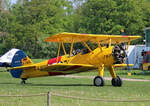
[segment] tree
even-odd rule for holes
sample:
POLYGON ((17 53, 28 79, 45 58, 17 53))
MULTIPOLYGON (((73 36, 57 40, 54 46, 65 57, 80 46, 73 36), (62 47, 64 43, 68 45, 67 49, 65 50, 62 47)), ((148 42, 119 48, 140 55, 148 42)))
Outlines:
MULTIPOLYGON (((9 26, 7 27, 7 31, 9 34, 7 40, 8 43, 6 45, 9 49, 14 47, 25 51, 29 55, 35 57, 33 58, 43 57, 47 57, 51 52, 50 48, 43 48, 46 46, 52 46, 49 44, 44 43, 44 39, 42 43, 41 40, 48 36, 42 36, 45 35, 45 34, 49 36, 56 33, 65 31, 70 30, 68 24, 70 24, 71 25, 68 20, 71 19, 67 16, 69 15, 68 9, 70 8, 69 6, 69 2, 64 0, 22 0, 22 2, 17 2, 17 4, 14 4, 12 8, 11 7, 10 12, 7 17, 8 17, 9 26), (45 51, 48 54, 46 55, 45 56, 45 51)), ((56 53, 52 53, 55 54, 55 55, 51 56, 52 57, 56 56, 56 55, 56 53)), ((56 50, 55 51, 52 52, 56 52, 56 50)))
POLYGON ((125 29, 125 33, 130 34, 140 34, 144 31, 141 30, 145 27, 145 23, 143 21, 143 15, 144 15, 141 7, 143 7, 142 2, 144 1, 142 0, 101 0, 88 0, 77 10, 78 16, 79 18, 75 21, 77 22, 76 26, 77 32, 88 33, 94 33, 113 34, 121 34, 121 29, 125 29), (77 20, 82 20, 78 22, 77 20))

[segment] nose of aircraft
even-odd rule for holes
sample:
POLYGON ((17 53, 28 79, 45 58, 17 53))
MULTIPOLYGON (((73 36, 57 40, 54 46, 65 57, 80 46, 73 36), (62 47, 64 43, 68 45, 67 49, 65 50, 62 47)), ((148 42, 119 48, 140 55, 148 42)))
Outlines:
POLYGON ((119 64, 124 63, 125 60, 127 56, 124 48, 123 45, 115 45, 113 49, 112 50, 112 56, 113 56, 115 61, 114 64, 119 64))

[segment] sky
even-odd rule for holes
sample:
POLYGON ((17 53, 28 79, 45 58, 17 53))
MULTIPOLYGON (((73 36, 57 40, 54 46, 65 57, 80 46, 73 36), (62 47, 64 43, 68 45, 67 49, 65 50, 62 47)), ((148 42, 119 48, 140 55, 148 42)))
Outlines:
POLYGON ((11 0, 12 5, 13 4, 16 3, 17 0, 11 0))

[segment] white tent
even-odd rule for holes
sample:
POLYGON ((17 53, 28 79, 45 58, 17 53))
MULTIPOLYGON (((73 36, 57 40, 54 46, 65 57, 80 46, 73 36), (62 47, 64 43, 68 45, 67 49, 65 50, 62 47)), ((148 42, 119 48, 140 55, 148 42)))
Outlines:
POLYGON ((10 50, 0 57, 0 62, 3 63, 9 63, 9 65, 12 61, 12 59, 16 52, 20 50, 18 49, 13 48, 13 49, 10 50))
POLYGON ((140 68, 140 64, 142 64, 143 60, 143 56, 141 56, 141 52, 144 50, 145 51, 150 51, 150 47, 148 47, 145 45, 130 45, 128 49, 127 55, 128 55, 129 64, 134 64, 133 68, 140 68))

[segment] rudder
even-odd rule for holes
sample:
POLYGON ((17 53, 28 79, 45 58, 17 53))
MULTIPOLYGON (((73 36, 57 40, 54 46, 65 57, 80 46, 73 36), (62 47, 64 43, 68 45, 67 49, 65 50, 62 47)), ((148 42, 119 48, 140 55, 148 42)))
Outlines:
MULTIPOLYGON (((26 55, 22 50, 20 50, 16 52, 12 60, 11 67, 17 67, 30 64, 33 64, 30 58, 27 56, 26 55)), ((16 78, 20 78, 21 75, 23 70, 21 69, 12 70, 14 69, 10 70, 11 75, 16 78)))

